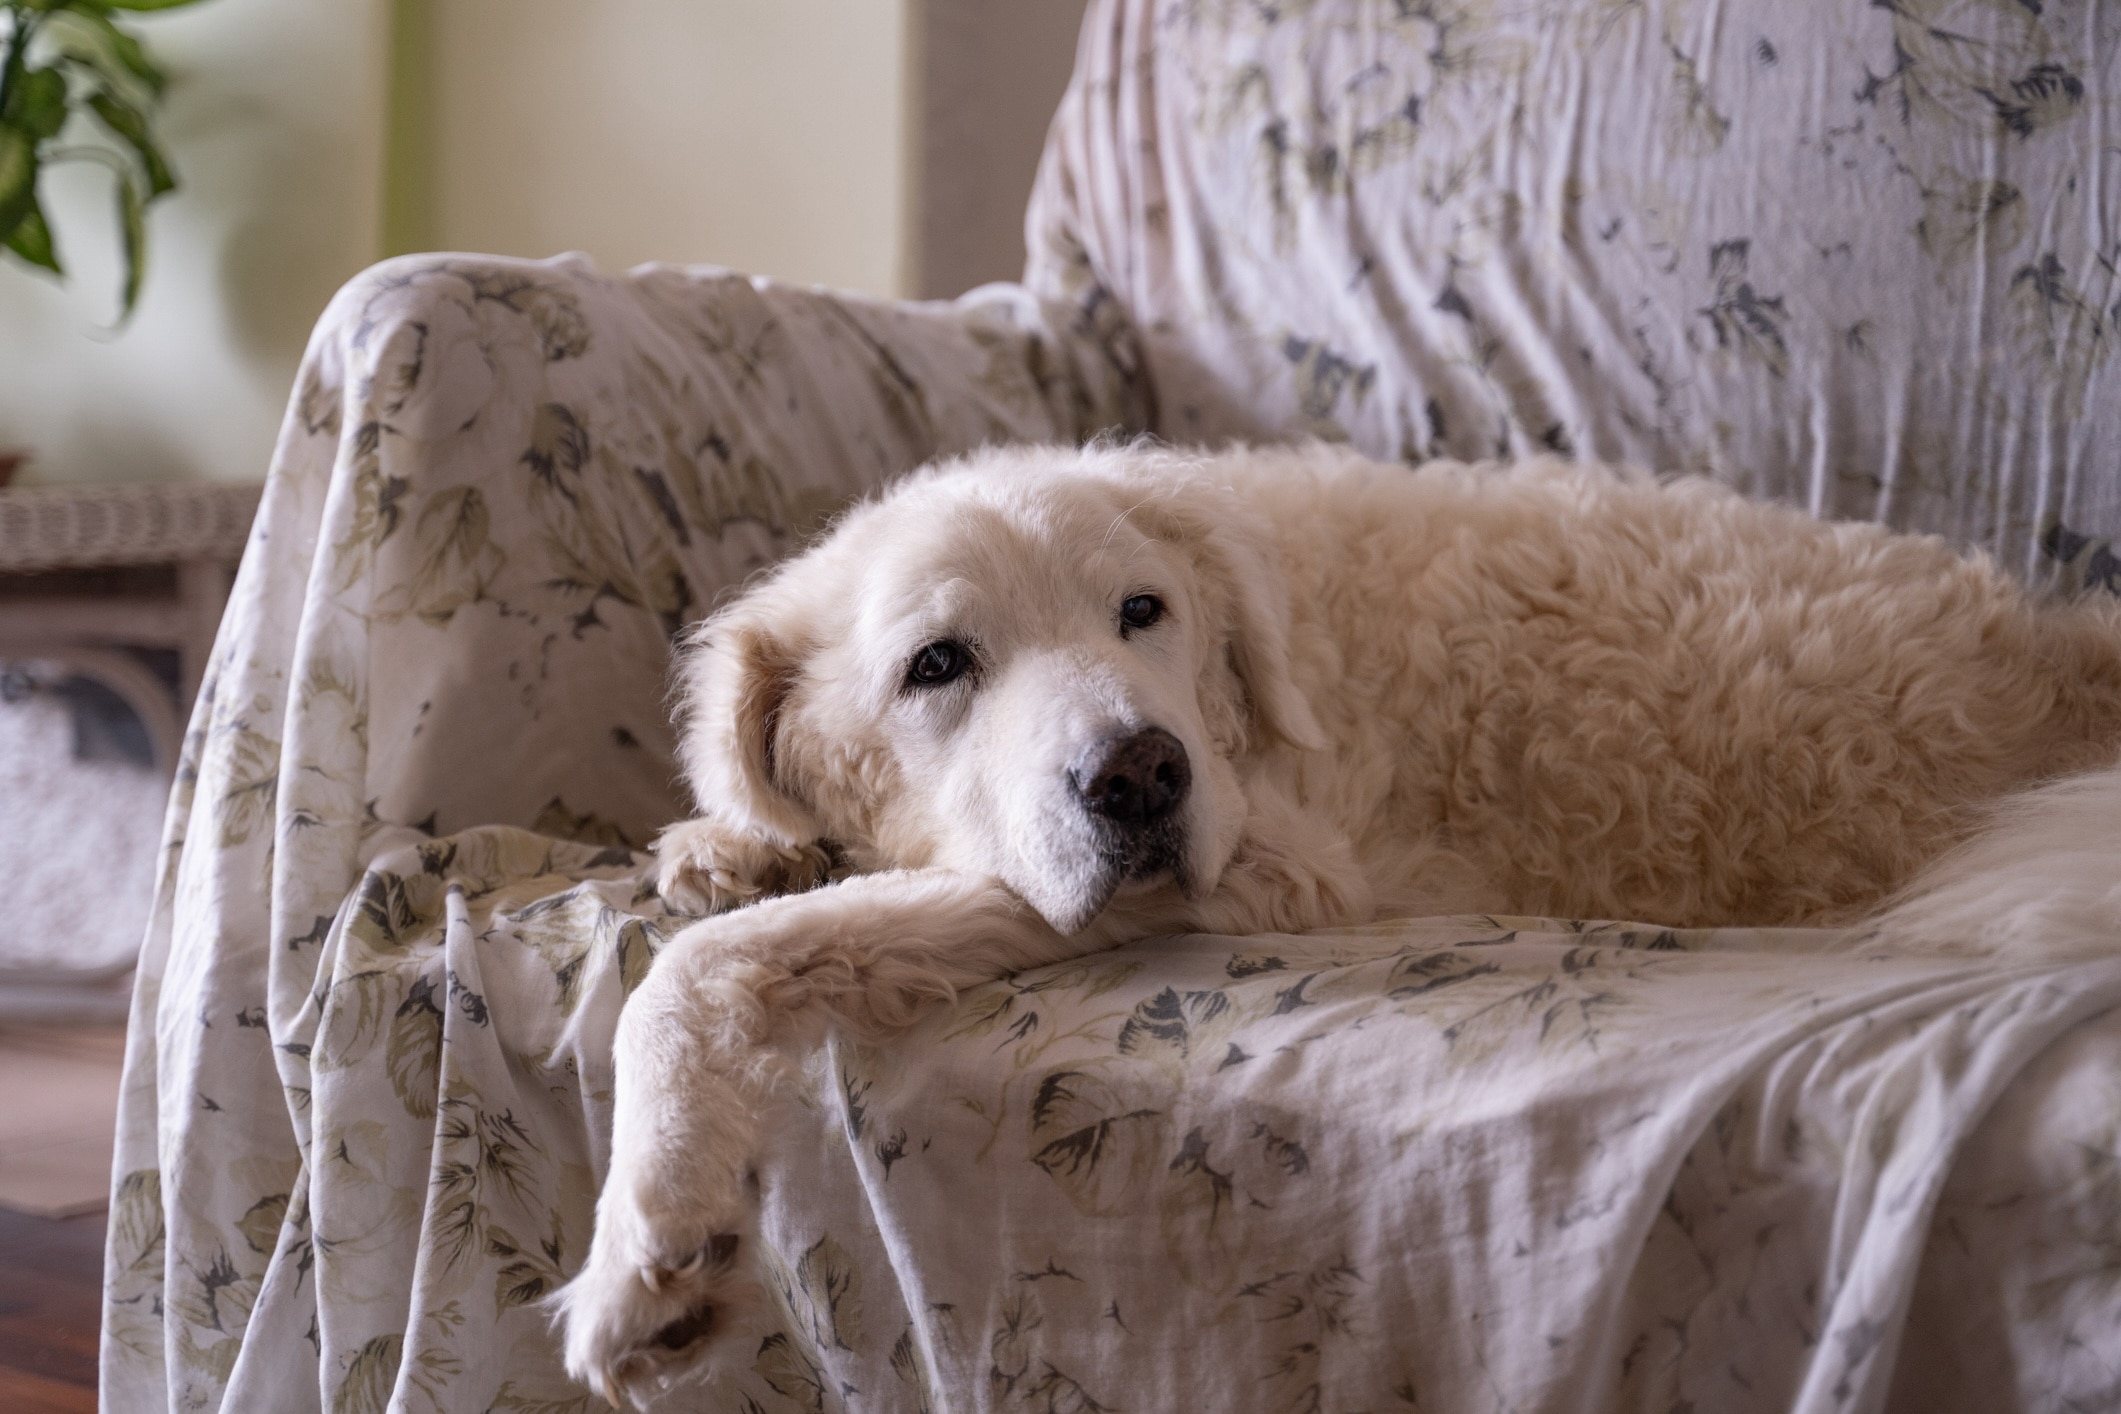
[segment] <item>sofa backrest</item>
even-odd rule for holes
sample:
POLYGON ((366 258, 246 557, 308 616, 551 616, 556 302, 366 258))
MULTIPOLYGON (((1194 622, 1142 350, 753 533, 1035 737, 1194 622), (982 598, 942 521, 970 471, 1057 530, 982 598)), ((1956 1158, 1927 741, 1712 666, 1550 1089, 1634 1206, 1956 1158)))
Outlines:
POLYGON ((1055 122, 1027 223, 1031 288, 1132 328, 1162 435, 1182 441, 1319 435, 1407 461, 1560 452, 1712 474, 1751 493, 1984 545, 2031 578, 2121 589, 2121 565, 2107 543, 2121 522, 2121 0, 1098 0, 1087 19, 1074 79, 1055 122))

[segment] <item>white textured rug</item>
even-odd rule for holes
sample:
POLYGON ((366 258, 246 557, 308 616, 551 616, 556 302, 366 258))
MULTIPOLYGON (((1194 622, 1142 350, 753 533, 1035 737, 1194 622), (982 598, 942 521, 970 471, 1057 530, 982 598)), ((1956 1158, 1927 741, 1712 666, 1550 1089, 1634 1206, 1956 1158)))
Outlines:
POLYGON ((122 973, 136 953, 152 896, 154 863, 168 786, 160 771, 122 759, 75 759, 74 728, 66 702, 44 691, 18 701, 0 701, 0 1017, 123 1014, 122 973))

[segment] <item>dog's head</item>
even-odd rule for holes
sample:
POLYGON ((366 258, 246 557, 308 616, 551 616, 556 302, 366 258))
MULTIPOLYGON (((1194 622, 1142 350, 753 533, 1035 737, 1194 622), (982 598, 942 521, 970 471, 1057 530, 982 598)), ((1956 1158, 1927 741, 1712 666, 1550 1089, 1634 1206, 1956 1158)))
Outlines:
POLYGON ((940 867, 995 876, 1064 934, 1086 928, 1118 891, 1173 885, 1194 898, 1213 888, 1234 851, 1245 810, 1234 760, 1265 744, 1320 745, 1320 729, 1288 670, 1287 597, 1261 531, 1238 500, 1172 452, 1100 448, 993 451, 919 475, 848 515, 828 537, 697 627, 683 662, 685 769, 703 812, 784 845, 833 839, 859 868, 940 867))

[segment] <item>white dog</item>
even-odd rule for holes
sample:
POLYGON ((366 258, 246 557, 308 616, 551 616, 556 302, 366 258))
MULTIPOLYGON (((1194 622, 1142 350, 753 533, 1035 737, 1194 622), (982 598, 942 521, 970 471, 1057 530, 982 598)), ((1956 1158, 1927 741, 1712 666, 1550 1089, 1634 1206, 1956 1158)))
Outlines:
POLYGON ((698 627, 685 662, 684 764, 703 813, 659 840, 664 897, 709 914, 672 943, 622 1014, 612 1158, 586 1266, 562 1293, 568 1369, 613 1400, 650 1391, 697 1360, 741 1282, 757 1115, 779 1045, 828 1018, 870 1033, 896 1028, 965 985, 1150 934, 1291 931, 1411 914, 1496 912, 1693 924, 1852 924, 1900 894, 1872 935, 1926 947, 2113 946, 2121 919, 2121 613, 2112 602, 2041 606, 1988 562, 1921 539, 1752 503, 1710 484, 1548 463, 1402 468, 1322 446, 1203 455, 1111 447, 992 451, 912 477, 698 627), (2039 782, 2085 772, 1995 813, 1986 807, 2039 782))

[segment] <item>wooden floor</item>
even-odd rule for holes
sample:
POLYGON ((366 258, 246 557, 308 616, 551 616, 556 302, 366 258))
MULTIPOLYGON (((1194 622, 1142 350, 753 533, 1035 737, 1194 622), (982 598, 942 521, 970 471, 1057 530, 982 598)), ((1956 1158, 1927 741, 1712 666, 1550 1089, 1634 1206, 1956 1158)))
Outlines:
POLYGON ((10 1414, 95 1414, 104 1213, 57 1220, 39 1219, 0 1208, 0 1409, 10 1414))

